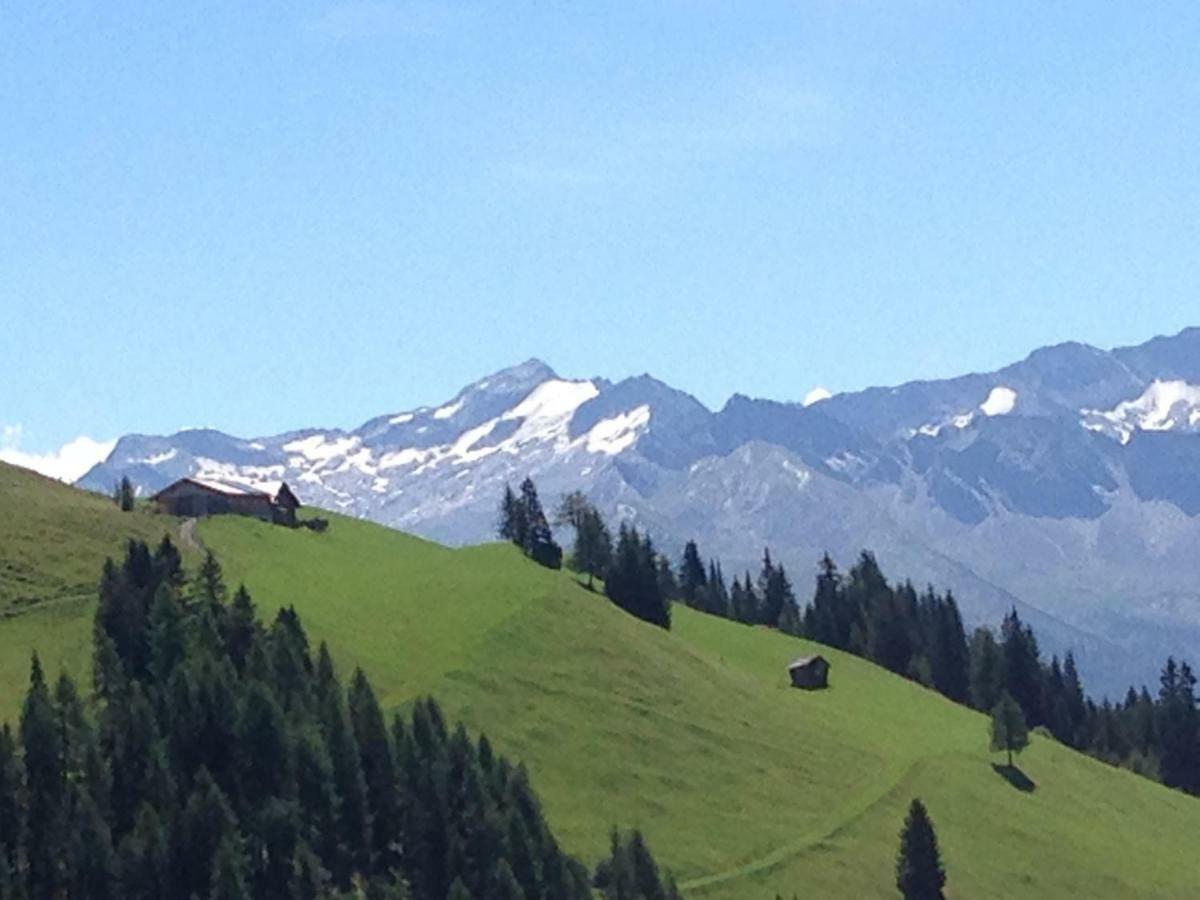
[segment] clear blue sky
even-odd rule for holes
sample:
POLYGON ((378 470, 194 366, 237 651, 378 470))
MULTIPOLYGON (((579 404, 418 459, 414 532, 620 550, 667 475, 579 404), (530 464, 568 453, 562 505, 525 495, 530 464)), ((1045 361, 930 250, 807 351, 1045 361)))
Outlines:
POLYGON ((797 400, 817 383, 838 390, 1001 366, 1048 342, 1132 343, 1200 321, 1200 3, 754 2, 498 3, 182 3, 8 3, 0 7, 0 417, 7 443, 41 453, 74 438, 207 425, 246 435, 311 424, 353 426, 371 415, 441 400, 480 375, 536 354, 569 376, 653 373, 717 406, 733 391, 797 400))

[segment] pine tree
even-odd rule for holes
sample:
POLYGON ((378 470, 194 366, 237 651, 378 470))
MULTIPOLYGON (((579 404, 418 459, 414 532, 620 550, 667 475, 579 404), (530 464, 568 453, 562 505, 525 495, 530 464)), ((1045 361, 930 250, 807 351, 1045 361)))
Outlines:
POLYGON ((1063 674, 1065 696, 1071 729, 1071 736, 1068 742, 1071 746, 1078 748, 1082 743, 1081 738, 1086 722, 1087 713, 1085 696, 1073 653, 1068 651, 1064 659, 1063 674))
POLYGON ((128 477, 122 477, 117 490, 117 499, 120 509, 125 512, 132 511, 135 505, 135 492, 131 482, 128 477))
POLYGON ((66 880, 68 896, 104 900, 119 897, 116 888, 117 862, 113 847, 109 826, 86 791, 80 785, 72 785, 69 791, 71 795, 69 826, 70 837, 67 842, 66 869, 66 880))
POLYGON ((976 710, 989 711, 994 708, 1004 690, 1003 658, 1000 649, 990 629, 982 627, 976 630, 972 637, 969 654, 970 658, 970 696, 971 704, 976 710))
POLYGON ((239 586, 233 597, 228 614, 225 638, 226 649, 232 661, 239 672, 243 670, 253 645, 259 634, 259 627, 257 621, 257 614, 253 601, 244 586, 239 586))
POLYGON ((229 877, 231 868, 244 880, 246 869, 238 841, 238 823, 227 798, 206 770, 202 769, 196 776, 192 791, 179 817, 172 856, 172 876, 175 883, 175 894, 179 896, 207 896, 216 889, 215 878, 219 861, 229 877))
POLYGON ((66 779, 62 733, 36 652, 32 658, 30 684, 21 715, 20 732, 26 779, 27 884, 30 897, 53 897, 63 886, 63 863, 65 855, 66 801, 66 779))
POLYGON ((173 586, 165 582, 156 590, 148 621, 149 637, 149 673, 155 683, 162 685, 167 684, 175 668, 183 659, 186 651, 183 609, 173 586))
POLYGON ((571 557, 571 564, 574 569, 588 575, 588 588, 593 589, 594 578, 603 576, 611 561, 612 551, 611 535, 600 514, 581 492, 576 491, 564 496, 555 519, 559 524, 568 525, 574 529, 575 541, 571 557))
POLYGON ((135 828, 122 842, 119 849, 120 895, 128 900, 156 900, 170 895, 170 849, 162 822, 156 811, 145 803, 138 812, 135 828))
POLYGON ((1021 621, 1014 607, 1003 620, 1001 642, 1005 687, 1020 706, 1027 721, 1035 726, 1045 722, 1042 693, 1042 676, 1037 644, 1032 630, 1021 621))
MULTIPOLYGON (((732 608, 730 596, 720 564, 715 561, 710 561, 709 569, 701 603, 701 609, 709 614, 721 617, 728 618, 732 615, 736 618, 746 621, 737 616, 737 610, 732 608)), ((748 604, 748 608, 756 608, 756 602, 748 604)))
POLYGON ((991 713, 991 750, 996 751, 1003 751, 1007 753, 1007 764, 1010 770, 1013 766, 1013 753, 1022 751, 1029 743, 1027 725, 1021 709, 1012 696, 1005 691, 991 713))
POLYGON ((679 599, 679 585, 669 557, 660 553, 657 558, 657 567, 658 581, 660 592, 667 601, 672 602, 679 599))
POLYGON ((695 541, 688 541, 685 546, 680 566, 679 579, 680 597, 685 604, 694 608, 701 608, 704 595, 707 584, 707 576, 695 541))
POLYGON ((841 610, 845 605, 842 593, 841 575, 829 554, 825 554, 820 561, 813 600, 806 608, 804 618, 805 634, 812 640, 842 649, 847 648, 849 639, 848 626, 843 633, 841 610))
POLYGON ((523 504, 514 493, 510 486, 506 484, 500 511, 500 519, 498 530, 500 537, 522 548, 525 546, 528 523, 527 512, 523 504))
POLYGON ((1160 765, 1163 784, 1192 793, 1200 793, 1200 714, 1197 710, 1195 692, 1196 679, 1187 663, 1176 665, 1174 658, 1169 658, 1160 679, 1159 710, 1157 725, 1161 755, 1160 765))
POLYGON ((360 668, 355 670, 349 691, 349 712, 359 752, 372 826, 373 852, 380 868, 385 871, 399 863, 398 848, 401 842, 402 814, 399 804, 398 775, 394 750, 381 710, 371 685, 360 668))
POLYGON ((0 867, 6 867, 7 871, 15 872, 18 858, 18 851, 24 840, 23 806, 22 802, 23 780, 20 759, 18 755, 16 741, 9 726, 6 722, 0 729, 0 845, 4 846, 0 857, 0 867))
POLYGON ((522 482, 520 504, 523 509, 526 528, 521 546, 527 556, 536 562, 548 568, 556 569, 561 567, 562 553, 561 549, 555 541, 532 479, 528 477, 522 482))
MULTIPOLYGON (((334 880, 339 887, 348 888, 353 871, 367 871, 372 847, 368 805, 359 749, 341 691, 335 680, 325 686, 321 707, 322 726, 327 742, 335 789, 340 801, 338 809, 338 832, 342 847, 336 859, 329 861, 334 880)), ((322 661, 328 659, 328 649, 322 643, 321 650, 322 661)), ((318 662, 318 674, 325 666, 318 662)), ((333 678, 331 668, 328 677, 333 678)))
POLYGON ((293 746, 286 719, 274 693, 267 684, 253 681, 246 688, 241 711, 237 724, 237 742, 239 762, 239 781, 242 786, 242 807, 246 810, 254 809, 272 798, 291 798, 295 793, 293 746))
POLYGON ((239 841, 235 835, 229 834, 224 837, 218 846, 213 860, 211 878, 210 900, 252 900, 252 895, 247 885, 247 862, 239 841))
POLYGON ((896 871, 896 884, 905 900, 942 900, 946 877, 941 861, 937 838, 933 825, 924 806, 919 799, 912 799, 901 835, 896 871))
POLYGON ((497 865, 491 877, 491 888, 488 895, 496 900, 526 900, 526 895, 516 878, 507 860, 501 859, 497 865))
POLYGON ((621 524, 617 545, 605 586, 607 596, 618 606, 636 617, 664 628, 670 628, 670 602, 663 596, 659 582, 655 551, 649 535, 643 539, 636 528, 621 524))

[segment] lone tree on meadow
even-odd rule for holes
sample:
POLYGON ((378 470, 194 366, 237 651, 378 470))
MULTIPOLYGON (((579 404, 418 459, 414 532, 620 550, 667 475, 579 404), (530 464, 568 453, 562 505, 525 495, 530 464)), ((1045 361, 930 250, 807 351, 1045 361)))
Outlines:
POLYGON ((135 503, 135 491, 131 482, 127 476, 123 476, 113 492, 115 501, 121 510, 126 512, 133 510, 135 503))
POLYGON ((996 751, 1007 751, 1007 767, 1013 768, 1013 752, 1019 753, 1029 744, 1028 729, 1021 708, 1010 694, 1006 691, 1001 696, 999 701, 991 711, 991 750, 996 751))
POLYGON ((588 589, 593 589, 594 578, 603 577, 611 562, 612 556, 612 539, 611 534, 601 515, 582 492, 575 491, 564 496, 556 515, 556 524, 568 525, 575 530, 575 541, 571 556, 571 565, 575 569, 588 575, 588 589))
POLYGON ((935 830, 924 805, 919 799, 912 799, 900 838, 900 846, 897 862, 896 884, 905 900, 942 900, 946 877, 942 864, 935 830))

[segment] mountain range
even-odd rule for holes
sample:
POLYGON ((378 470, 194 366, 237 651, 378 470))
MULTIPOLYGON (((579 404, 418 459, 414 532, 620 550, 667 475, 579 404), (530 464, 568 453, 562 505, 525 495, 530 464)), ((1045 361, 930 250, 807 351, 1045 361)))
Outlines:
POLYGON ((126 475, 144 495, 188 475, 246 482, 285 480, 305 503, 372 520, 452 545, 490 539, 503 486, 531 474, 548 505, 566 490, 583 489, 611 520, 631 521, 651 531, 660 547, 675 552, 688 537, 724 563, 726 574, 756 567, 764 546, 788 566, 803 601, 816 560, 826 550, 845 565, 869 547, 890 576, 954 590, 969 623, 995 623, 1012 606, 1033 624, 1047 651, 1075 650, 1091 689, 1112 694, 1153 679, 1166 654, 1193 656, 1200 639, 1200 327, 1135 346, 1104 350, 1075 342, 1044 348, 1001 370, 835 395, 808 405, 735 395, 718 411, 648 375, 618 381, 564 378, 536 359, 482 378, 439 405, 381 415, 352 430, 316 428, 245 439, 204 428, 163 436, 128 434, 78 483, 104 491, 126 475))

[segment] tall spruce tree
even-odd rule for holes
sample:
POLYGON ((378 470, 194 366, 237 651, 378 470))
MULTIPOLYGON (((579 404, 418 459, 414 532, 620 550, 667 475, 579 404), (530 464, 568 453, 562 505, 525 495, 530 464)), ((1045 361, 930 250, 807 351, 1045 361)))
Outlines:
POLYGON ((636 617, 664 628, 670 628, 670 607, 660 588, 655 552, 649 535, 643 538, 635 527, 622 524, 619 530, 617 545, 605 585, 606 595, 618 606, 636 617))
POLYGON ((679 573, 679 581, 680 597, 685 604, 694 608, 701 608, 705 590, 707 586, 707 575, 695 541, 688 541, 684 548, 679 573))
POLYGON ((946 874, 941 861, 938 843, 934 827, 922 802, 914 798, 910 805, 900 837, 900 845, 896 869, 896 884, 905 900, 942 900, 946 874))
POLYGON ((378 867, 385 871, 398 866, 402 834, 402 813, 398 791, 398 774, 394 748, 379 703, 367 678, 360 668, 355 670, 349 690, 348 706, 358 748, 372 826, 372 848, 378 867))
POLYGON ((135 492, 129 477, 123 476, 120 480, 116 493, 118 505, 123 512, 133 511, 135 504, 135 492))
POLYGON ((989 712, 993 709, 1004 691, 1004 663, 1003 656, 991 630, 985 627, 977 628, 972 637, 969 653, 970 657, 970 700, 973 707, 979 711, 989 712))
POLYGON ((20 731, 25 773, 27 885, 29 897, 52 897, 65 888, 63 866, 66 854, 67 800, 62 732, 37 653, 32 658, 29 688, 21 714, 20 731))
POLYGON ((523 508, 527 527, 522 545, 525 554, 540 565, 555 569, 560 568, 562 559, 562 550, 554 540, 549 523, 541 503, 535 486, 531 478, 527 477, 522 483, 520 502, 523 508))

